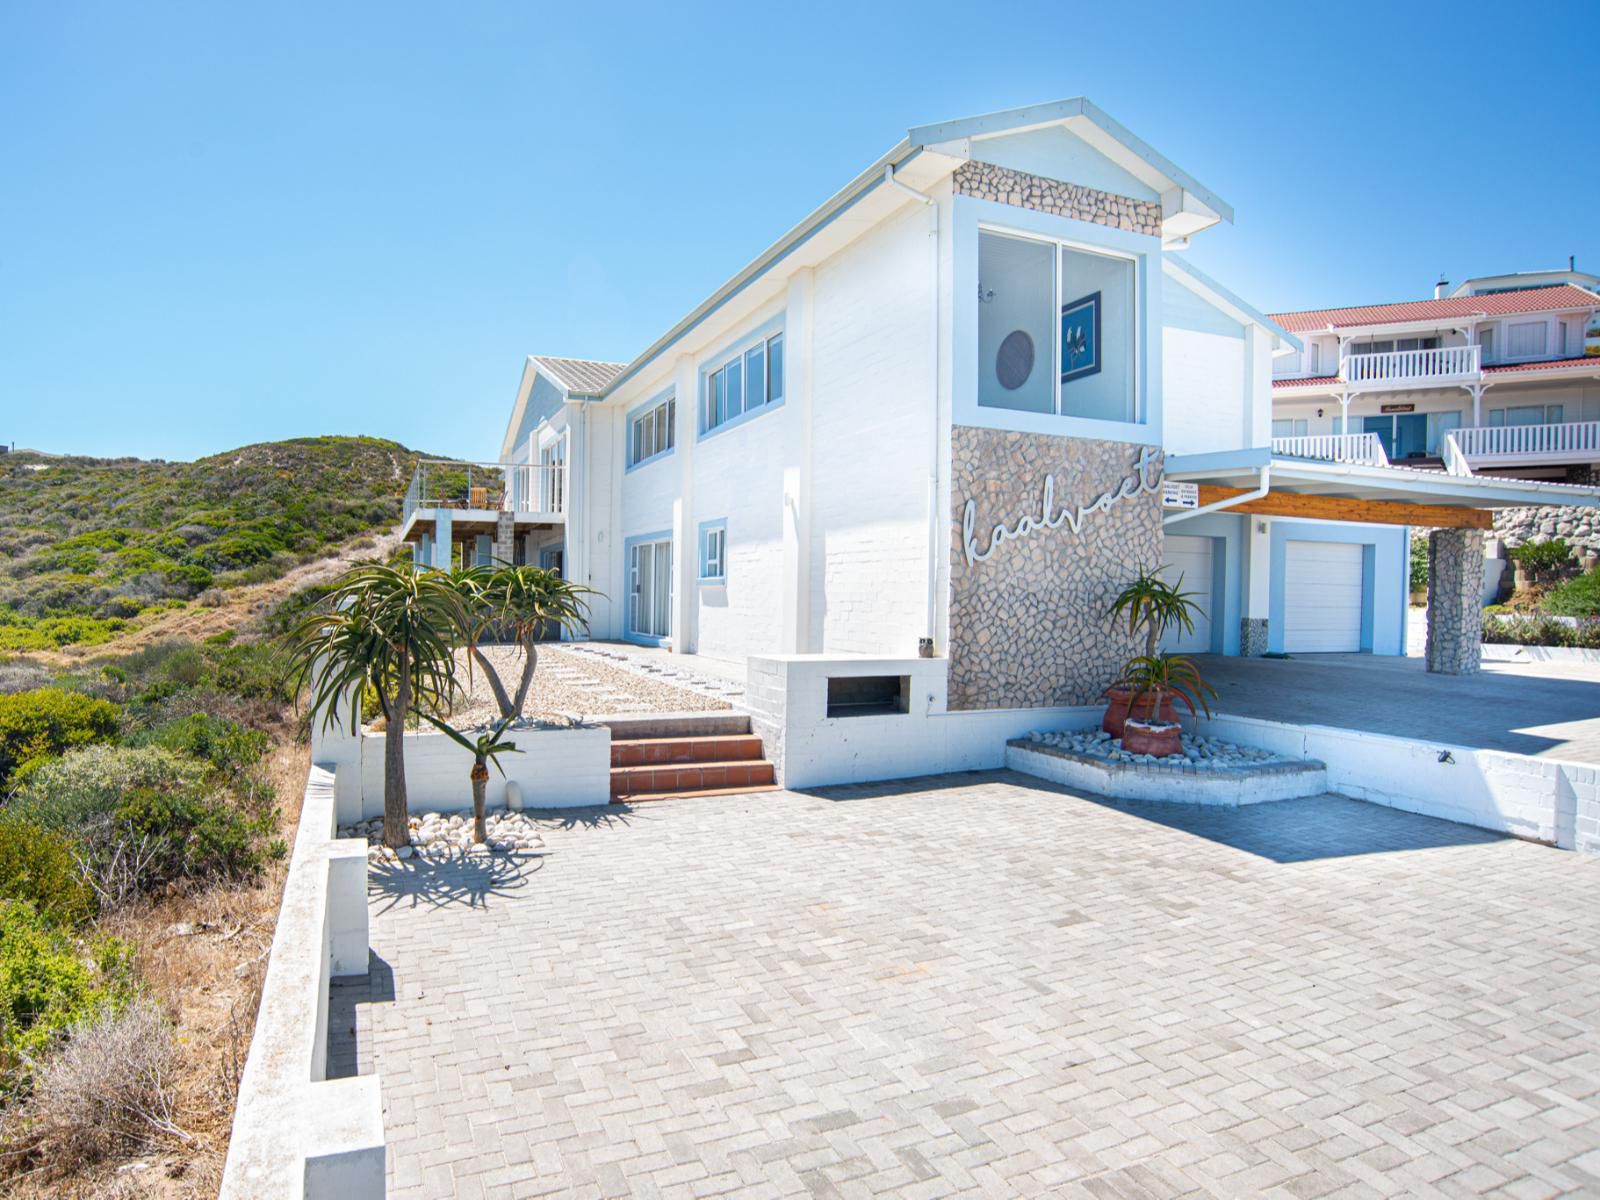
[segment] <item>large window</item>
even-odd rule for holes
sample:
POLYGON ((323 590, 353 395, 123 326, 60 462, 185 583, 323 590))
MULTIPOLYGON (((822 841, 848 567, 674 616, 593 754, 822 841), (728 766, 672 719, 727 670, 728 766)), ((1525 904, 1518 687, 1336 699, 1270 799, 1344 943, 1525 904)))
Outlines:
POLYGON ((630 418, 629 429, 628 464, 632 468, 671 450, 675 443, 675 426, 676 420, 675 399, 669 395, 630 418))
POLYGON ((705 376, 704 395, 701 418, 702 431, 707 432, 747 415, 781 403, 784 396, 783 357, 783 336, 781 332, 767 336, 722 357, 705 376))
POLYGON ((628 550, 629 587, 628 612, 628 632, 635 639, 660 641, 670 637, 672 589, 672 545, 669 537, 661 537, 630 543, 628 550))
POLYGON ((1547 350, 1547 325, 1543 320, 1539 321, 1508 324, 1506 331, 1506 352, 1509 357, 1518 358, 1536 357, 1545 354, 1547 350))
POLYGON ((1271 424, 1271 435, 1274 439, 1307 436, 1309 427, 1309 419, 1305 418, 1291 419, 1274 419, 1271 424))
POLYGON ((1564 404, 1540 405, 1535 404, 1503 408, 1492 408, 1487 411, 1488 425, 1492 427, 1502 427, 1508 425, 1560 424, 1564 422, 1564 404))
POLYGON ((985 231, 979 233, 979 405, 989 407, 1119 422, 1137 421, 1135 353, 1137 336, 1134 260, 1053 242, 985 231))
POLYGON ((567 452, 567 436, 564 432, 554 442, 540 449, 539 496, 540 510, 547 512, 564 512, 567 452))

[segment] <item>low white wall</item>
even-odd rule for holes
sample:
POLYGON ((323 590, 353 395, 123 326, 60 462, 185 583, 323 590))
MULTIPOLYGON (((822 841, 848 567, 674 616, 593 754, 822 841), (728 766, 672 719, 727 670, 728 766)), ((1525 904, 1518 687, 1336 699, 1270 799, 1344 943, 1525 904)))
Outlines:
POLYGON ((1048 746, 1007 745, 1004 765, 1014 770, 1097 795, 1129 800, 1152 801, 1218 807, 1232 807, 1318 795, 1327 791, 1326 773, 1319 764, 1273 764, 1235 770, 1198 771, 1151 764, 1104 764, 1086 761, 1079 755, 1053 753, 1048 746))
POLYGON ((763 736, 780 782, 788 789, 873 781, 966 770, 993 769, 1005 765, 1005 741, 1032 731, 1086 728, 1099 724, 1102 706, 951 712, 947 710, 947 659, 877 658, 842 655, 773 655, 748 659, 746 697, 755 727, 763 736), (827 679, 833 676, 910 675, 908 713, 827 718, 827 679))
MULTIPOLYGON (((491 764, 488 797, 491 806, 503 806, 506 783, 514 781, 520 786, 526 808, 560 808, 602 805, 610 802, 610 729, 603 726, 583 726, 568 728, 514 730, 509 739, 520 752, 503 754, 496 760, 505 777, 491 764)), ((408 732, 404 740, 408 807, 414 811, 470 811, 472 754, 438 731, 408 732)), ((359 814, 349 820, 368 819, 383 814, 384 738, 381 733, 360 736, 359 765, 341 764, 341 771, 359 770, 359 814)))
POLYGON ((375 1075, 326 1080, 329 986, 332 977, 368 973, 367 847, 361 839, 338 839, 335 772, 326 762, 310 771, 249 1052, 241 1079, 220 1194, 221 1200, 260 1200, 267 1197, 304 1197, 308 1200, 362 1200, 385 1195, 385 1151, 379 1078, 375 1075))
POLYGON ((1359 799, 1589 853, 1600 853, 1600 768, 1590 765, 1440 743, 1427 743, 1341 728, 1296 725, 1221 714, 1201 721, 1201 732, 1297 757, 1319 759, 1327 765, 1328 790, 1359 799))

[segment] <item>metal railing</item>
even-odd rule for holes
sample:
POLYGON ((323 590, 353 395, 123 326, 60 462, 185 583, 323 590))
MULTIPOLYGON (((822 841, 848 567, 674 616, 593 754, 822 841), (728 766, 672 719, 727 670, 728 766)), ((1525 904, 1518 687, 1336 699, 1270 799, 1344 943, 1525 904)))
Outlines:
POLYGON ((1377 433, 1366 432, 1354 434, 1332 434, 1274 438, 1272 442, 1273 453, 1280 455, 1341 463, 1376 466, 1389 466, 1389 461, 1381 439, 1377 433))
POLYGON ((1460 451, 1470 460, 1494 459, 1521 462, 1559 462, 1600 461, 1600 420, 1549 424, 1531 424, 1465 428, 1453 431, 1460 451))
POLYGON ((555 519, 566 516, 567 482, 565 465, 494 463, 475 463, 447 460, 421 460, 417 465, 403 503, 402 524, 419 509, 447 509, 522 513, 555 519))
POLYGON ((1477 376, 1480 372, 1480 349, 1476 344, 1420 350, 1410 350, 1365 354, 1347 354, 1341 360, 1340 377, 1348 383, 1371 384, 1423 383, 1440 380, 1477 376))

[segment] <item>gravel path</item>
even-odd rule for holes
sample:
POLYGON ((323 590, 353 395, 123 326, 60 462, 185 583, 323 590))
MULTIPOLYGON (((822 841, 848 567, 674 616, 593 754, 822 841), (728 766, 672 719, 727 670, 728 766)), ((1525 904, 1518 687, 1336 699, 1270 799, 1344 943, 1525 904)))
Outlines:
MULTIPOLYGON (((564 725, 590 717, 643 712, 691 712, 729 709, 727 703, 548 644, 538 650, 538 664, 524 711, 526 718, 564 725)), ((493 694, 481 668, 474 662, 469 672, 464 654, 458 678, 471 687, 468 697, 457 704, 452 720, 460 727, 486 726, 499 716, 493 694)), ((510 693, 520 677, 522 656, 514 647, 499 645, 482 648, 510 693)))

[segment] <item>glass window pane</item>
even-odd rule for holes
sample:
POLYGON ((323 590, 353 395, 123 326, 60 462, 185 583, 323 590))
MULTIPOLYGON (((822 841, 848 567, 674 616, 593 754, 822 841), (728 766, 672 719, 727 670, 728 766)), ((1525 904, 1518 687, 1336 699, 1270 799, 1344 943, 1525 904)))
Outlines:
POLYGON ((979 366, 978 403, 983 406, 1050 414, 1055 411, 1055 384, 1051 367, 1055 349, 1053 311, 1055 303, 1054 248, 1050 244, 979 232, 978 345, 979 366))
POLYGON ((1064 247, 1060 255, 1061 291, 1059 368, 1061 393, 1060 412, 1072 416, 1127 423, 1136 419, 1135 372, 1134 356, 1136 337, 1133 261, 1064 247))
POLYGON ((746 410, 753 409, 766 403, 765 344, 759 344, 746 352, 744 358, 744 375, 747 385, 746 410))
POLYGON ((667 430, 666 445, 670 448, 675 445, 675 428, 676 424, 675 407, 675 397, 668 400, 666 405, 667 417, 667 430))
POLYGON ((743 410, 743 383, 742 360, 735 360, 724 367, 726 404, 726 419, 731 419, 741 414, 743 410))
POLYGON ((782 400, 784 395, 783 360, 783 337, 779 333, 768 340, 768 389, 767 394, 770 401, 775 402, 782 400))

